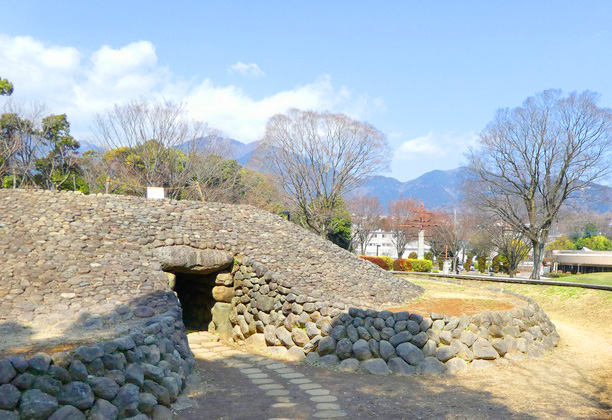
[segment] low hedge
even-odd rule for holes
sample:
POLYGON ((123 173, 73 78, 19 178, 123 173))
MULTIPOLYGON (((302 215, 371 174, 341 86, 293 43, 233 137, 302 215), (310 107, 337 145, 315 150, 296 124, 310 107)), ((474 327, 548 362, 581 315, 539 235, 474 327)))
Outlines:
POLYGON ((562 273, 556 272, 552 272, 548 274, 545 276, 552 278, 559 278, 566 277, 571 275, 570 273, 566 273, 560 272, 562 273))
POLYGON ((406 270, 406 266, 405 264, 407 260, 403 259, 395 259, 393 263, 393 270, 396 271, 408 271, 406 270))
POLYGON ((360 258, 372 262, 385 270, 421 272, 430 272, 433 267, 433 262, 429 260, 409 259, 393 259, 389 257, 377 257, 365 256, 361 255, 360 258))
POLYGON ((433 269, 433 264, 431 260, 408 259, 405 264, 406 266, 406 271, 421 272, 429 272, 433 269))
POLYGON ((359 257, 365 260, 369 261, 377 265, 381 268, 388 271, 393 269, 393 259, 389 257, 379 257, 363 256, 363 255, 359 257))

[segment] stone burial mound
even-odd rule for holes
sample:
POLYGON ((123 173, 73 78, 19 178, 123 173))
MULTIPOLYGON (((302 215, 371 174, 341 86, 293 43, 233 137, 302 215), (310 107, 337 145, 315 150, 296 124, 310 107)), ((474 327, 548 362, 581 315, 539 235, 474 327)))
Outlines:
POLYGON ((186 337, 186 329, 215 331, 225 340, 244 341, 274 353, 298 359, 315 352, 321 341, 350 306, 379 309, 403 304, 422 293, 421 288, 398 278, 279 217, 253 207, 171 200, 150 201, 133 197, 0 189, 0 418, 108 418, 161 415, 182 391, 194 362, 186 337))

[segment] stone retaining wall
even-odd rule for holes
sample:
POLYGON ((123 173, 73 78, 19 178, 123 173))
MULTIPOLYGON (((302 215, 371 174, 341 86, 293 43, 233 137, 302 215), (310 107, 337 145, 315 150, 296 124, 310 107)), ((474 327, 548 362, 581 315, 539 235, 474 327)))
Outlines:
POLYGON ((334 317, 356 304, 367 307, 382 307, 401 304, 420 294, 421 288, 394 276, 286 220, 253 207, 171 200, 151 201, 133 197, 0 189, 0 358, 24 346, 46 351, 27 360, 15 355, 0 362, 0 414, 8 418, 62 418, 82 412, 95 419, 94 413, 104 411, 111 417, 150 416, 154 407, 167 406, 181 389, 193 361, 186 342, 179 301, 171 290, 182 273, 213 275, 213 322, 207 326, 226 338, 272 348, 275 353, 300 359, 314 350, 334 317), (66 352, 55 352, 59 345, 85 345, 66 352))
POLYGON ((483 313, 470 316, 445 316, 437 313, 427 317, 406 312, 393 313, 388 311, 378 311, 353 308, 335 318, 318 343, 317 353, 310 355, 310 360, 324 366, 337 366, 341 370, 354 371, 358 369, 375 374, 387 374, 391 372, 400 375, 417 373, 434 374, 455 374, 469 368, 484 369, 497 359, 520 359, 526 357, 537 357, 558 344, 559 336, 554 325, 540 307, 532 299, 512 294, 525 300, 525 306, 508 311, 483 313))
MULTIPOLYGON (((69 352, 39 353, 26 359, 23 355, 14 355, 0 360, 0 419, 86 419, 146 418, 155 414, 162 415, 167 406, 174 402, 182 389, 194 363, 194 358, 189 348, 181 316, 180 305, 174 294, 160 292, 151 297, 151 301, 166 300, 170 309, 158 315, 143 313, 139 315, 146 319, 134 326, 129 334, 93 345, 81 346, 69 352)), ((129 309, 120 305, 115 312, 117 316, 124 316, 129 309)))

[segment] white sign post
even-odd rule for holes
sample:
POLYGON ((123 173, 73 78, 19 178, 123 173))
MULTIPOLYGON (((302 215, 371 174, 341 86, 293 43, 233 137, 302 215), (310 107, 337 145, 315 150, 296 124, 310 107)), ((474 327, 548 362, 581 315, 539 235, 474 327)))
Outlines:
POLYGON ((163 187, 147 187, 147 194, 146 192, 147 199, 164 199, 165 197, 165 191, 163 187))

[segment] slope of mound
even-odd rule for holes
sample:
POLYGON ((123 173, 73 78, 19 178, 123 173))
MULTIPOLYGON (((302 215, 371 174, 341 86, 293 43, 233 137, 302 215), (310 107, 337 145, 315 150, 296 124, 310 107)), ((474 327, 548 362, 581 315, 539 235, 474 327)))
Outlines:
MULTIPOLYGON (((258 264, 283 288, 291 288, 291 292, 303 300, 342 309, 350 305, 365 307, 380 307, 402 303, 420 293, 420 288, 391 275, 299 227, 267 212, 248 206, 164 200, 152 201, 139 198, 107 195, 88 196, 71 193, 0 190, 0 257, 2 264, 0 275, 0 321, 66 326, 78 320, 86 325, 98 326, 110 320, 99 315, 111 311, 119 304, 139 305, 138 297, 168 289, 168 280, 155 253, 155 248, 182 247, 223 251, 258 264)), ((166 304, 162 298, 148 305, 156 312, 163 311, 166 304)))

